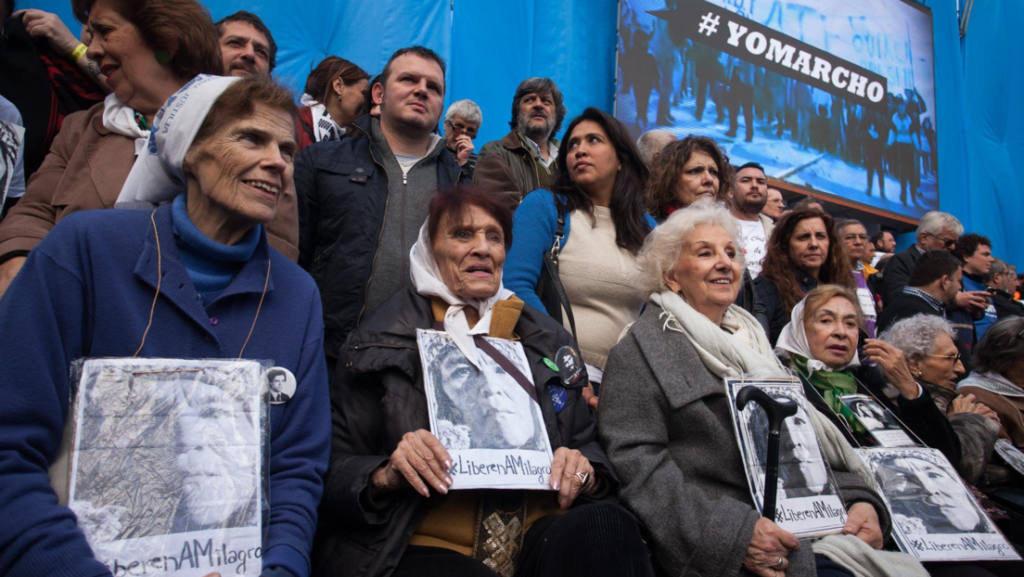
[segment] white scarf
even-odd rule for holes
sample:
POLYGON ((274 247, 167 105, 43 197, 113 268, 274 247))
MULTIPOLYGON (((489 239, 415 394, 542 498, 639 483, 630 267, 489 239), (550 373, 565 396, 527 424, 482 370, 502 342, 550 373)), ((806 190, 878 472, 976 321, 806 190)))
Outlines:
POLYGON ((206 75, 198 75, 167 100, 156 115, 144 150, 137 158, 116 202, 115 207, 134 208, 156 204, 170 200, 186 190, 187 182, 183 166, 185 156, 214 103, 225 90, 240 78, 206 75))
POLYGON ((346 129, 338 125, 333 119, 327 110, 325 105, 320 103, 307 93, 303 93, 300 99, 300 105, 310 107, 315 138, 315 142, 331 141, 340 140, 346 133, 346 129))
POLYGON ((131 108, 121 102, 112 92, 104 99, 104 110, 102 118, 103 126, 112 133, 131 138, 135 140, 135 151, 136 157, 143 151, 151 131, 141 129, 135 119, 136 112, 131 108))
POLYGON ((838 368, 832 368, 813 357, 806 334, 803 318, 803 313, 806 299, 802 299, 794 308, 791 314, 791 321, 784 327, 776 344, 776 349, 799 355, 807 359, 808 376, 819 370, 839 372, 860 365, 859 354, 856 350, 850 363, 838 368))
POLYGON ((490 331, 491 314, 493 307, 498 301, 510 298, 514 294, 499 283, 498 293, 487 299, 478 299, 464 300, 452 293, 442 279, 439 268, 434 257, 431 243, 429 239, 427 222, 421 226, 418 240, 410 250, 410 260, 411 280, 418 293, 422 295, 439 297, 449 305, 444 320, 444 328, 470 362, 479 369, 478 351, 473 339, 473 335, 487 335, 490 331), (472 307, 478 310, 480 320, 473 328, 469 327, 465 312, 465 307, 472 307))
POLYGON ((1000 374, 995 372, 990 372, 980 373, 975 371, 957 385, 957 391, 964 387, 978 387, 1000 395, 1014 397, 1024 397, 1024 390, 1017 385, 1000 374))
POLYGON ((722 327, 730 330, 732 334, 727 333, 713 323, 708 317, 692 308, 684 299, 675 293, 668 290, 651 295, 651 300, 663 308, 667 316, 663 329, 682 333, 688 338, 707 368, 720 377, 763 376, 786 376, 784 369, 773 353, 770 344, 759 323, 750 313, 734 305, 730 305, 723 318, 722 327))

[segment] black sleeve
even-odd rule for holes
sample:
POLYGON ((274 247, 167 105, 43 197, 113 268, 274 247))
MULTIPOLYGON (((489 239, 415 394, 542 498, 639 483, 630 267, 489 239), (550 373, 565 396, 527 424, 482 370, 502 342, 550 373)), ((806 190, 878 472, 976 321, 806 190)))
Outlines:
POLYGON ((300 152, 295 161, 294 178, 299 216, 299 257, 298 264, 306 270, 310 268, 315 247, 316 234, 319 222, 318 194, 316 184, 316 177, 311 147, 307 147, 300 152))
POLYGON ((904 254, 900 253, 891 258, 885 268, 882 284, 882 293, 883 303, 886 307, 900 294, 907 285, 913 270, 908 263, 904 254))

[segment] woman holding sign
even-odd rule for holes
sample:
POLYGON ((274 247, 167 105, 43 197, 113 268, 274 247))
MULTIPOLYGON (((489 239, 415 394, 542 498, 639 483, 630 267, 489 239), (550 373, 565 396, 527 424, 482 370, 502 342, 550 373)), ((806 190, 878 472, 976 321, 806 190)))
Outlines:
POLYGON ((645 525, 653 542, 655 559, 666 574, 789 576, 837 576, 854 574, 847 568, 818 553, 819 546, 847 552, 842 556, 863 575, 922 575, 921 566, 905 555, 879 553, 890 523, 882 501, 871 488, 870 474, 834 426, 810 413, 818 443, 832 469, 849 514, 842 536, 831 536, 818 543, 800 540, 771 520, 760 516, 753 502, 722 379, 745 376, 785 376, 785 371, 774 355, 765 334, 754 316, 733 304, 742 279, 743 259, 737 240, 737 226, 726 208, 705 200, 675 212, 650 235, 641 255, 651 294, 646 310, 610 354, 599 412, 600 433, 622 482, 622 499, 645 525))
POLYGON ((333 450, 322 508, 321 547, 312 564, 316 575, 405 576, 457 576, 534 575, 647 576, 653 573, 636 522, 623 509, 599 502, 613 497, 619 483, 597 439, 595 421, 581 393, 587 376, 569 384, 559 377, 560 348, 577 346, 562 325, 516 298, 501 282, 506 251, 511 244, 512 213, 500 198, 465 188, 438 193, 431 201, 428 218, 410 254, 412 285, 378 308, 350 336, 342 351, 332 388, 333 450), (457 489, 486 474, 495 488, 523 482, 506 460, 479 465, 488 455, 505 454, 515 465, 517 455, 541 446, 551 455, 528 475, 535 489, 457 489))

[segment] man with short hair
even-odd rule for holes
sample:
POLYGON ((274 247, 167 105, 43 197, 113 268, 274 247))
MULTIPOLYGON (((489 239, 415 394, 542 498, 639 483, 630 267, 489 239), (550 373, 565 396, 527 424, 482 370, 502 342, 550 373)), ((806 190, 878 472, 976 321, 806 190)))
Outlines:
POLYGON ((766 252, 767 242, 775 225, 770 218, 761 214, 767 200, 767 181, 763 167, 755 162, 748 162, 737 169, 734 183, 727 194, 730 212, 739 227, 739 244, 745 255, 748 270, 752 279, 757 278, 761 271, 766 252))
MULTIPOLYGON (((939 250, 949 252, 956 246, 963 231, 963 226, 954 215, 937 211, 929 211, 922 217, 916 235, 916 243, 905 250, 895 254, 886 265, 881 290, 884 306, 888 306, 902 291, 907 284, 917 261, 925 252, 939 250)), ((963 298, 962 307, 974 303, 973 299, 963 298)))
POLYGON ((653 129, 642 133, 636 142, 637 149, 644 164, 649 168, 653 162, 667 145, 677 140, 676 135, 668 130, 662 129, 653 129))
POLYGON ((875 247, 877 253, 894 253, 896 246, 896 242, 892 233, 884 230, 880 230, 870 237, 870 241, 875 247))
POLYGON ((992 302, 996 311, 997 320, 1015 316, 1024 316, 1024 306, 1013 298, 1017 283, 1015 269, 1000 259, 995 258, 987 282, 988 289, 992 296, 992 302))
POLYGON ((471 179, 479 156, 473 153, 475 147, 473 141, 477 136, 480 127, 482 123, 482 111, 476 103, 466 98, 452 103, 445 114, 443 136, 446 147, 455 155, 458 163, 471 179))
POLYGON ((436 190, 470 183, 453 155, 433 131, 441 118, 445 88, 445 63, 435 52, 420 45, 395 51, 371 91, 374 102, 380 105, 380 119, 366 114, 354 121, 352 131, 341 141, 322 142, 300 151, 295 163, 295 185, 299 203, 300 229, 299 264, 308 270, 320 288, 325 320, 325 350, 329 363, 335 362, 345 339, 364 317, 410 282, 409 253, 428 214, 429 200, 436 190))
POLYGON ((507 195, 510 205, 514 209, 525 195, 539 188, 548 188, 554 172, 554 164, 558 154, 558 143, 553 137, 559 130, 566 113, 562 95, 556 84, 549 78, 534 77, 525 80, 517 87, 512 104, 511 130, 503 139, 485 144, 481 150, 474 175, 474 182, 485 189, 507 195))
MULTIPOLYGON (((900 320, 919 314, 925 314, 943 317, 952 322, 951 314, 956 308, 957 297, 960 293, 962 274, 960 261, 946 250, 932 250, 921 253, 915 260, 915 265, 906 287, 886 305, 878 319, 877 330, 880 334, 900 320)), ((968 372, 971 367, 970 350, 961 338, 962 332, 958 330, 958 337, 955 341, 965 368, 968 372)))
POLYGON ((777 189, 769 187, 767 190, 767 202, 762 210, 762 214, 767 216, 776 222, 782 218, 786 205, 781 191, 777 189))
MULTIPOLYGON (((973 233, 961 235, 957 247, 951 252, 963 262, 963 287, 965 291, 989 291, 987 285, 995 258, 991 251, 991 242, 987 237, 973 233)), ((975 331, 977 339, 981 338, 987 329, 998 320, 996 308, 990 299, 982 317, 974 320, 975 331)))
POLYGON ((248 77, 258 77, 268 80, 276 64, 277 46, 268 28, 258 16, 246 11, 239 11, 218 21, 215 25, 218 31, 225 76, 248 77))

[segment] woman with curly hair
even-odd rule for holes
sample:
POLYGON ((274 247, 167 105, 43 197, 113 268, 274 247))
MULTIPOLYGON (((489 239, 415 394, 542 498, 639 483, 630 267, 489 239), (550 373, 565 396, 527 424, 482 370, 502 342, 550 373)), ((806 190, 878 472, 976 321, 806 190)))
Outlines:
POLYGON ((842 242, 838 239, 833 220, 829 215, 813 210, 804 209, 787 214, 777 223, 769 240, 761 274, 753 283, 758 301, 764 308, 763 317, 759 318, 769 336, 770 342, 774 347, 783 328, 789 321, 794 306, 811 290, 822 284, 835 284, 856 290, 856 285, 851 272, 842 242))
POLYGON ((673 211, 689 206, 701 198, 721 199, 725 197, 732 180, 732 169, 728 157, 711 138, 699 136, 690 136, 669 144, 653 162, 648 183, 648 201, 650 211, 658 221, 664 221, 673 211))

